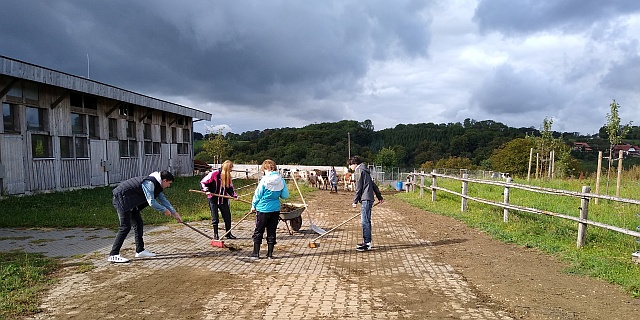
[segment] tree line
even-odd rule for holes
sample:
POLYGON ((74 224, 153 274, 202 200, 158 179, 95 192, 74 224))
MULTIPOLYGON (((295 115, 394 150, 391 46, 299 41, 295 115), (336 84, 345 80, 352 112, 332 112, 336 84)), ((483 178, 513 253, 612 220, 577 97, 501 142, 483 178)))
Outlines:
POLYGON ((283 164, 320 165, 345 166, 349 155, 360 155, 366 162, 387 167, 398 167, 404 170, 446 168, 484 169, 510 173, 514 175, 526 175, 532 149, 541 171, 551 170, 552 162, 548 155, 553 151, 553 166, 557 176, 576 176, 581 173, 595 171, 594 161, 599 150, 609 156, 614 145, 621 143, 629 143, 637 145, 640 140, 640 127, 620 124, 618 113, 619 106, 614 99, 606 123, 594 135, 581 135, 575 132, 558 132, 552 130, 553 119, 544 118, 540 131, 533 127, 514 128, 492 120, 479 121, 467 118, 463 122, 437 124, 431 123, 399 124, 394 127, 376 131, 371 120, 362 121, 348 120, 307 125, 301 128, 280 128, 249 131, 238 134, 230 132, 224 135, 220 132, 194 133, 194 158, 216 164, 230 158, 237 163, 259 163, 268 158, 283 164), (593 150, 589 151, 573 148, 574 142, 588 142, 593 150))

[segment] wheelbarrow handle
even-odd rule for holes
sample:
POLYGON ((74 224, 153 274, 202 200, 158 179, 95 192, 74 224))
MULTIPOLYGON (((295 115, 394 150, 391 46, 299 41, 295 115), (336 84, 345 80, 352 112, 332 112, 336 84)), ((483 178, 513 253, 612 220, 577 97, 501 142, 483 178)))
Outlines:
MULTIPOLYGON (((252 204, 251 202, 246 200, 235 198, 230 196, 217 194, 213 193, 210 193, 211 195, 219 197, 231 199, 242 202, 248 204, 252 204)), ((189 191, 203 194, 207 194, 206 192, 199 190, 190 189, 189 191)))

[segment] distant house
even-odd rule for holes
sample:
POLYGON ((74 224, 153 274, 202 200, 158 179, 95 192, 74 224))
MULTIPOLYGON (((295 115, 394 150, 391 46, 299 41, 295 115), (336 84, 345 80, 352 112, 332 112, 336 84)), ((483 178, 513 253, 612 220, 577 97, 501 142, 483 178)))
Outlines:
POLYGON ((640 147, 629 144, 620 144, 622 145, 617 145, 613 147, 614 158, 617 158, 619 151, 623 151, 623 156, 624 158, 629 157, 636 157, 640 156, 640 147))
POLYGON ((589 146, 589 144, 585 142, 584 142, 575 142, 573 147, 573 151, 574 150, 582 152, 590 152, 594 150, 589 146))
POLYGON ((211 114, 102 83, 6 57, 0 55, 0 99, 2 103, 3 121, 0 127, 0 193, 6 195, 31 193, 39 191, 110 185, 138 175, 145 175, 158 170, 169 170, 176 175, 193 175, 193 156, 192 137, 194 120, 211 120, 211 114))

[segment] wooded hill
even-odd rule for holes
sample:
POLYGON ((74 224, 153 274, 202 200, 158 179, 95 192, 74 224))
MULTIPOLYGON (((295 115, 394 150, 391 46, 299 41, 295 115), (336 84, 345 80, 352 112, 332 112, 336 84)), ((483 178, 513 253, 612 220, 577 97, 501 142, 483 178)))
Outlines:
MULTIPOLYGON (((376 131, 370 120, 361 121, 345 120, 333 123, 312 124, 301 128, 284 128, 248 131, 241 134, 227 133, 224 140, 229 146, 226 157, 238 163, 258 163, 269 157, 278 163, 314 165, 345 165, 349 152, 348 145, 350 139, 351 155, 360 155, 368 162, 374 162, 377 154, 384 148, 394 150, 397 157, 396 166, 405 168, 418 167, 426 161, 435 161, 452 157, 468 158, 476 165, 481 165, 483 161, 490 157, 494 149, 513 139, 530 135, 539 135, 538 129, 529 128, 511 128, 501 123, 489 120, 481 121, 467 119, 462 123, 436 124, 431 123, 411 124, 401 124, 393 128, 376 131)), ((206 156, 197 143, 195 153, 197 158, 207 161, 206 156)))
MULTIPOLYGON (((392 165, 403 169, 418 168, 428 160, 434 163, 445 159, 458 158, 469 159, 472 165, 493 171, 488 160, 497 148, 514 139, 529 136, 540 136, 540 130, 530 127, 513 128, 491 120, 478 121, 466 118, 463 123, 436 124, 432 123, 408 124, 400 124, 395 127, 376 131, 370 119, 363 121, 345 120, 333 123, 312 124, 301 128, 283 128, 249 131, 240 134, 228 133, 223 137, 215 134, 208 134, 205 138, 217 136, 224 145, 223 159, 231 159, 237 163, 259 163, 268 158, 283 164, 326 165, 345 166, 349 153, 348 145, 350 139, 351 155, 360 155, 369 163, 379 164, 381 154, 392 149, 393 156, 392 165)), ((599 150, 607 154, 609 145, 604 127, 596 134, 582 137, 577 133, 553 132, 553 138, 560 138, 571 147, 575 141, 588 142, 593 149, 593 152, 571 151, 572 156, 587 165, 577 170, 590 172, 595 170, 595 159, 599 150)), ((640 127, 633 126, 623 141, 637 145, 640 140, 640 127)), ((203 151, 201 140, 194 143, 196 159, 213 162, 211 156, 203 151)), ((202 135, 195 133, 196 139, 202 135)), ((627 164, 636 164, 636 160, 627 164)))

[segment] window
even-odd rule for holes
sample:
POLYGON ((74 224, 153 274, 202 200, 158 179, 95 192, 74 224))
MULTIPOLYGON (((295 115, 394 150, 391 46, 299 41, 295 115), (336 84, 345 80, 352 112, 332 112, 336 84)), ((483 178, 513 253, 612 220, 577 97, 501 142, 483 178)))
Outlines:
POLYGON ((32 134, 31 136, 32 152, 33 158, 51 158, 52 156, 51 137, 47 135, 32 134))
POLYGON ((38 108, 30 107, 26 107, 26 114, 27 130, 34 131, 45 131, 45 122, 46 110, 38 108))
POLYGON ((16 98, 21 101, 28 100, 29 102, 36 103, 39 101, 39 88, 37 83, 33 82, 24 81, 14 84, 7 94, 7 96, 11 97, 16 98))
POLYGON ((89 137, 99 139, 100 137, 99 122, 99 118, 96 116, 88 116, 88 121, 89 137))
POLYGON ((88 109, 97 110, 97 98, 93 96, 85 95, 76 92, 72 92, 71 94, 70 92, 70 106, 76 108, 88 109))
POLYGON ((162 124, 166 124, 167 120, 167 116, 166 112, 163 111, 161 117, 161 122, 162 124))
POLYGON ((120 157, 123 158, 135 158, 137 155, 137 142, 134 140, 120 140, 119 146, 120 152, 120 157))
POLYGON ((178 146, 177 150, 178 154, 188 154, 189 152, 189 144, 185 143, 179 143, 178 146))
POLYGON ((151 124, 146 124, 145 122, 144 127, 144 139, 146 140, 150 140, 152 139, 152 135, 151 124))
POLYGON ((119 110, 119 114, 125 116, 129 117, 134 115, 134 109, 133 105, 127 104, 123 104, 125 105, 120 106, 119 110))
POLYGON ((61 158, 74 158, 73 150, 72 145, 73 147, 73 137, 62 137, 61 135, 60 140, 60 146, 61 158))
POLYGON ((89 158, 88 142, 88 138, 75 136, 71 137, 66 137, 62 136, 58 139, 60 139, 60 150, 61 158, 65 159, 82 158, 89 158))
POLYGON ((18 110, 18 106, 10 104, 4 103, 2 104, 3 110, 3 119, 4 131, 5 133, 12 132, 19 132, 18 110))
POLYGON ((113 139, 114 140, 118 139, 117 120, 117 119, 110 118, 108 119, 109 127, 109 139, 113 139))
POLYGON ((165 126, 161 126, 161 142, 163 143, 167 143, 167 127, 165 126))
POLYGON ((177 129, 174 127, 172 127, 171 130, 171 134, 172 138, 171 142, 173 143, 177 143, 177 129))
POLYGON ((127 134, 127 138, 136 138, 136 123, 133 121, 127 121, 127 131, 126 129, 127 134))
POLYGON ((88 148, 88 138, 84 137, 74 137, 75 143, 75 157, 78 158, 87 158, 89 157, 88 148))
POLYGON ((179 116, 177 120, 177 124, 181 126, 185 124, 185 117, 179 116))
POLYGON ((144 143, 144 147, 145 155, 159 155, 160 153, 160 143, 158 142, 145 141, 144 143))
POLYGON ((83 114, 71 113, 72 134, 87 134, 86 125, 85 127, 86 119, 86 115, 83 114))
POLYGON ((182 141, 187 143, 191 141, 190 139, 191 137, 190 130, 188 129, 184 129, 182 130, 183 132, 182 141))

